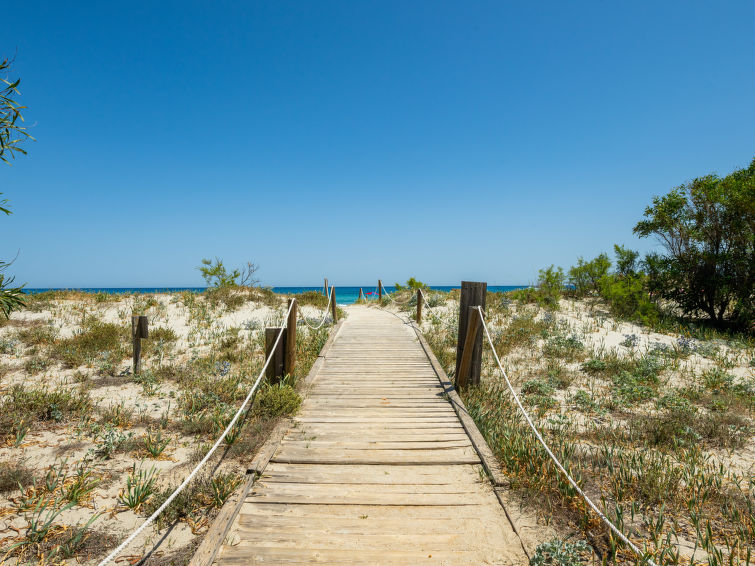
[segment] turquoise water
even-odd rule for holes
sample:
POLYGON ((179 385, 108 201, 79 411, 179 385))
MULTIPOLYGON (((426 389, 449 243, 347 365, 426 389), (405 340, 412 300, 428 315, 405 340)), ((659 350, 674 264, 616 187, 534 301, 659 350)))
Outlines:
MULTIPOLYGON (((207 287, 121 287, 117 288, 28 288, 24 290, 28 293, 33 294, 49 291, 60 290, 75 290, 90 293, 124 294, 139 293, 157 293, 189 291, 194 292, 203 292, 207 287)), ((351 304, 357 301, 359 294, 360 287, 356 286, 341 287, 335 286, 337 304, 351 304)), ((271 287, 274 292, 282 294, 298 294, 309 291, 323 292, 323 287, 301 287, 271 287)), ((488 291, 497 292, 526 288, 526 286, 488 286, 488 291)), ((361 287, 368 298, 377 298, 377 287, 361 287)), ((461 286, 430 286, 432 290, 447 291, 458 288, 461 286)), ((388 293, 396 292, 394 286, 383 286, 388 293)))

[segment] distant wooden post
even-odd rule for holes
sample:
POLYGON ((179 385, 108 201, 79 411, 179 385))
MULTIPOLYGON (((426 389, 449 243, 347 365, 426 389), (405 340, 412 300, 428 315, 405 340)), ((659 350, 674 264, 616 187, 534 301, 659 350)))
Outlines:
POLYGON ((364 296, 362 288, 360 288, 359 293, 358 301, 362 301, 364 298, 364 296))
POLYGON ((485 309, 487 286, 486 282, 468 282, 462 281, 461 287, 458 335, 456 363, 456 380, 457 388, 469 385, 476 385, 480 383, 482 353, 482 334, 479 330, 480 320, 473 320, 470 326, 470 319, 476 316, 470 314, 474 309, 469 308, 479 306, 485 309), (465 356, 469 356, 469 367, 462 372, 462 361, 465 356), (469 330, 472 334, 467 348, 467 335, 469 330))
POLYGON ((423 297, 421 289, 417 289, 417 297, 416 316, 416 320, 417 324, 421 324, 422 320, 423 297))
POLYGON ((272 357, 266 371, 266 377, 270 383, 278 383, 284 374, 284 351, 286 339, 286 328, 274 327, 265 329, 265 345, 266 359, 272 357), (283 333, 273 353, 273 347, 280 331, 283 333))
POLYGON ((297 321, 297 311, 298 305, 295 298, 289 299, 290 312, 287 320, 285 340, 284 373, 289 376, 293 375, 296 362, 296 343, 297 321))
POLYGON ((335 287, 331 287, 331 310, 332 318, 334 325, 337 321, 337 315, 336 296, 335 287))
POLYGON ((329 292, 328 279, 326 278, 324 278, 324 294, 327 298, 329 292))
POLYGON ((383 289, 382 282, 379 278, 378 283, 378 289, 379 301, 382 301, 383 289))
POLYGON ((132 318, 132 330, 133 352, 133 375, 137 375, 141 373, 141 338, 148 338, 148 317, 143 315, 134 315, 132 318))

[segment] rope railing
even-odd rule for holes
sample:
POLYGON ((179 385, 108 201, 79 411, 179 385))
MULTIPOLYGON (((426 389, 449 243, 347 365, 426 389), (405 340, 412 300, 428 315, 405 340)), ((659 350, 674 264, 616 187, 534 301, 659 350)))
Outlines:
POLYGON ((388 297, 392 302, 398 305, 404 305, 408 304, 411 300, 411 298, 406 301, 398 301, 393 298, 388 292, 385 287, 384 285, 383 287, 383 292, 384 296, 388 297))
POLYGON ((432 316, 436 318, 439 322, 444 322, 443 318, 437 314, 435 313, 434 309, 430 305, 426 295, 424 291, 420 288, 419 290, 422 296, 424 305, 425 305, 432 316))
POLYGON ((533 422, 530 416, 522 404, 518 395, 514 389, 502 364, 495 348, 481 307, 477 306, 486 338, 502 376, 520 411, 537 439, 551 459, 570 484, 585 501, 588 505, 618 538, 623 542, 642 560, 651 566, 657 566, 655 562, 651 559, 622 532, 616 527, 584 492, 558 459, 550 448, 533 422))
POLYGON ((312 330, 317 330, 322 327, 326 320, 329 313, 330 307, 332 300, 332 295, 333 297, 332 290, 333 286, 332 285, 328 291, 328 303, 323 314, 323 316, 320 322, 317 326, 313 326, 309 324, 306 316, 303 316, 302 319, 306 325, 312 330))
MULTIPOLYGON (((270 363, 285 329, 285 323, 280 329, 268 356, 256 380, 236 413, 220 436, 204 457, 184 480, 155 512, 142 523, 136 530, 105 558, 97 566, 104 566, 114 559, 124 549, 169 506, 172 502, 191 482, 199 471, 207 462, 233 428, 246 407, 256 392, 270 363)), ((287 320, 294 303, 290 303, 285 320, 287 320)))

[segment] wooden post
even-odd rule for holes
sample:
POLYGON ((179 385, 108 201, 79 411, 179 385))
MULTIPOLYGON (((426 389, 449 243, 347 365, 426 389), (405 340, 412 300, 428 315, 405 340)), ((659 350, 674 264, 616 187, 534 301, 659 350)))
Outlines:
POLYGON ((331 287, 331 310, 332 318, 334 325, 337 321, 337 313, 336 298, 335 287, 331 287))
POLYGON ((271 352, 279 333, 282 329, 283 334, 276 347, 266 371, 266 376, 269 382, 273 384, 279 382, 284 373, 284 351, 286 339, 286 328, 274 327, 265 329, 265 345, 266 359, 271 356, 271 352))
POLYGON ((326 278, 324 278, 324 294, 327 298, 329 292, 328 279, 326 278))
POLYGON ((364 298, 364 296, 362 288, 360 288, 359 293, 358 301, 362 301, 364 298))
MULTIPOLYGON (((481 318, 477 307, 468 307, 468 321, 464 345, 459 366, 459 372, 456 378, 456 388, 460 390, 466 387, 470 381, 470 371, 472 368, 474 349, 478 335, 481 336, 480 329, 481 318)), ((476 383, 479 384, 479 375, 476 383)))
POLYGON ((378 289, 379 301, 382 301, 383 290, 382 283, 382 282, 379 278, 378 283, 378 289))
POLYGON ((289 376, 293 375, 296 362, 296 343, 297 321, 297 313, 298 305, 295 298, 289 299, 290 312, 287 321, 285 340, 284 373, 289 376))
POLYGON ((143 315, 132 315, 132 330, 133 352, 133 375, 135 376, 141 373, 141 338, 148 338, 148 317, 143 315))
POLYGON ((417 289, 417 297, 416 316, 416 320, 417 324, 421 324, 422 320, 423 297, 421 289, 417 289))
POLYGON ((458 335, 456 363, 456 374, 457 384, 462 379, 462 386, 469 385, 478 385, 480 381, 482 350, 482 332, 476 332, 469 355, 471 356, 470 367, 467 375, 462 376, 460 371, 462 359, 465 353, 465 346, 467 331, 469 327, 470 307, 480 306, 485 309, 487 286, 486 282, 470 282, 462 281, 461 287, 458 335))

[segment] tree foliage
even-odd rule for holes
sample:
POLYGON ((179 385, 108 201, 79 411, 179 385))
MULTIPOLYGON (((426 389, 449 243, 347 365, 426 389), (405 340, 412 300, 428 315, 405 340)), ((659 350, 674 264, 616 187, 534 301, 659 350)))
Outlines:
POLYGON ((222 259, 216 257, 214 261, 206 258, 201 260, 202 265, 197 268, 206 282, 208 287, 224 288, 225 287, 251 287, 260 282, 255 276, 258 266, 252 262, 247 262, 245 266, 240 269, 235 269, 229 272, 225 266, 222 259))
MULTIPOLYGON (((12 97, 19 94, 18 87, 20 78, 12 82, 4 77, 0 76, 0 160, 9 164, 9 158, 15 158, 15 153, 27 154, 25 150, 19 146, 19 143, 30 136, 20 124, 24 121, 20 111, 25 108, 17 103, 12 97)), ((23 286, 17 287, 13 286, 15 278, 6 276, 5 271, 12 262, 5 262, 0 259, 0 311, 7 319, 12 311, 17 310, 25 306, 23 286)), ((7 206, 7 199, 0 199, 0 214, 11 215, 11 210, 7 206)), ((0 74, 7 72, 10 67, 10 62, 7 58, 0 62, 0 74)))
POLYGON ((400 291, 408 289, 418 289, 422 288, 423 289, 428 288, 428 285, 418 280, 413 277, 410 277, 403 286, 399 283, 394 284, 396 291, 400 291))
POLYGON ((590 261, 586 261, 581 257, 578 258, 577 265, 570 268, 568 272, 568 281, 574 287, 576 296, 584 296, 591 292, 597 293, 600 289, 600 281, 609 271, 611 263, 607 255, 603 253, 597 257, 590 261))
MULTIPOLYGON (((20 111, 26 108, 15 101, 14 97, 20 94, 18 90, 20 79, 13 81, 0 75, 0 160, 8 163, 10 158, 15 158, 15 153, 27 154, 25 150, 20 146, 21 142, 30 137, 23 125, 23 117, 20 111)), ((10 70, 11 62, 8 58, 0 61, 0 74, 5 74, 10 70)))
POLYGON ((662 244, 666 253, 648 255, 646 262, 650 291, 659 297, 675 302, 686 314, 693 315, 703 313, 719 325, 728 319, 743 325, 750 325, 755 319, 755 158, 748 168, 738 170, 722 178, 713 173, 674 188, 665 196, 655 197, 644 213, 644 219, 635 226, 634 232, 641 237, 657 236, 662 244))

